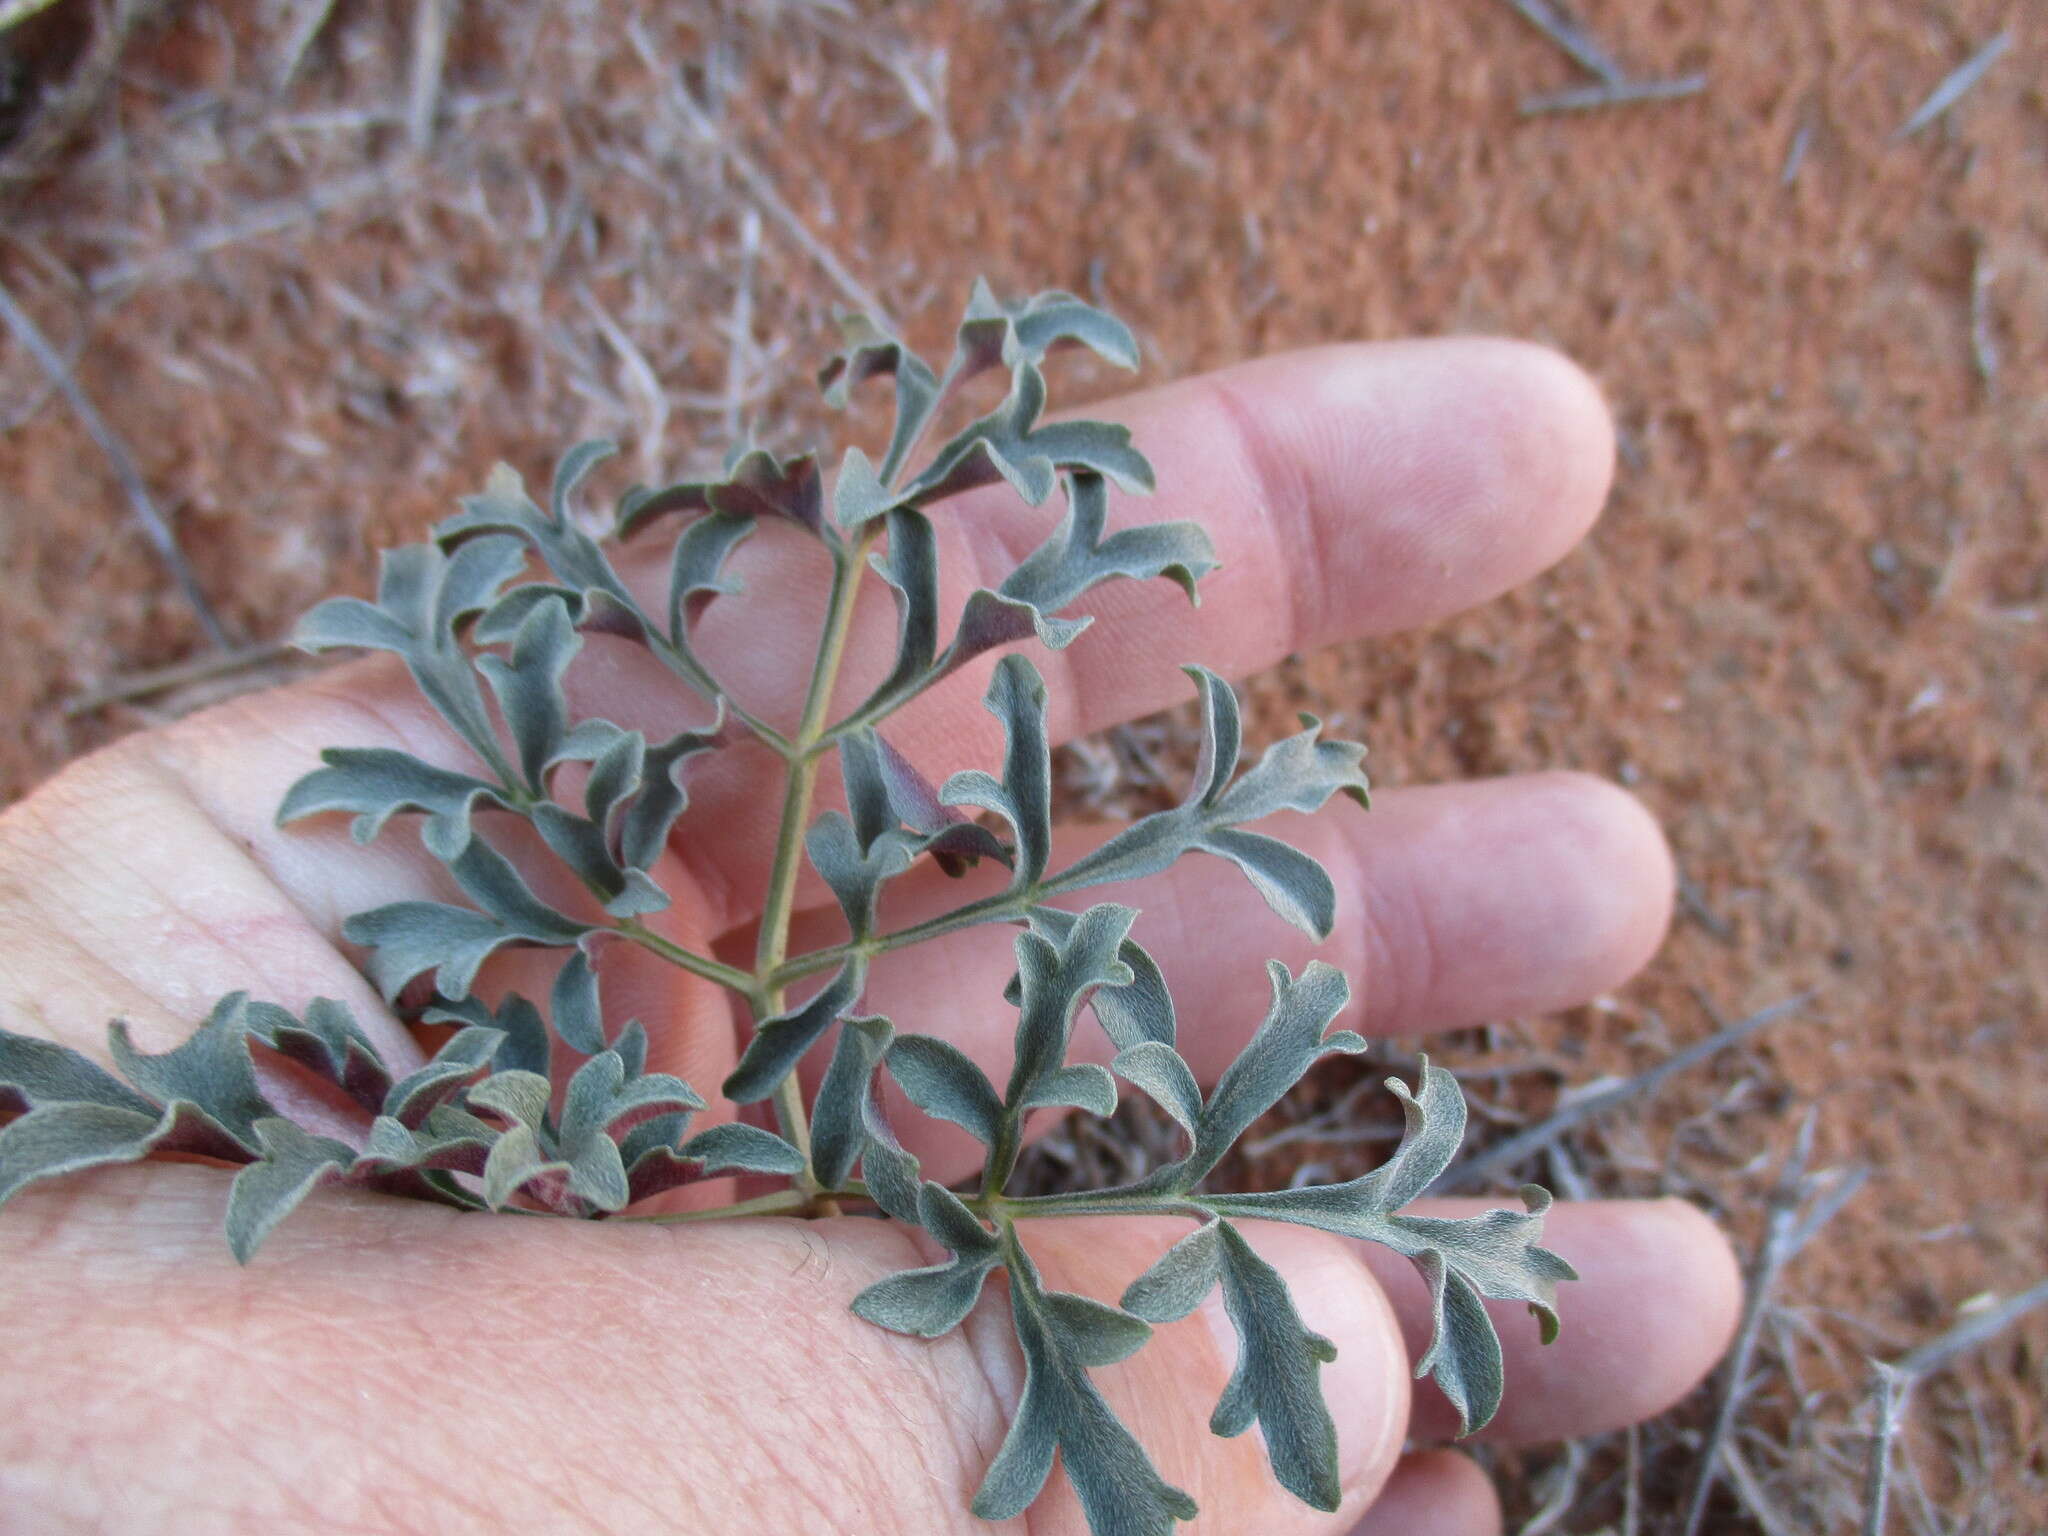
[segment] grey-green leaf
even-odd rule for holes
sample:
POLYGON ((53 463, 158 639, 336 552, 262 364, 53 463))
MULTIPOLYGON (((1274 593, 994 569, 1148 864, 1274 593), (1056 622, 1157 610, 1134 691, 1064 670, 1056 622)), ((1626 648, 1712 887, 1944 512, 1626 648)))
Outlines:
POLYGON ((574 1050, 592 1056, 607 1049, 597 977, 585 951, 574 950, 557 973, 552 987, 549 1014, 554 1032, 574 1050))
POLYGON ((1325 1035, 1328 1026, 1349 1001, 1349 986, 1341 972, 1322 962, 1312 960, 1297 979, 1278 961, 1267 964, 1274 1000, 1252 1040, 1223 1073, 1202 1112, 1184 1177, 1196 1180, 1212 1169, 1238 1137, 1324 1056, 1334 1052, 1355 1053, 1365 1048, 1363 1040, 1350 1030, 1325 1035))
POLYGON ((176 1104, 159 1113, 145 1113, 97 1102, 58 1102, 40 1106, 0 1127, 0 1205, 29 1183, 98 1166, 137 1161, 155 1150, 188 1152, 246 1162, 251 1154, 189 1103, 176 1104))
POLYGON ((1202 1101, 1197 1080, 1188 1065, 1173 1047, 1161 1041, 1145 1040, 1117 1054, 1110 1069, 1139 1088, 1169 1113, 1194 1144, 1202 1111, 1202 1101))
POLYGON ((1037 1498, 1057 1452, 1096 1536, 1169 1536, 1175 1522, 1192 1520, 1197 1512, 1193 1499, 1161 1478, 1141 1446, 1116 1416, 1088 1376, 1086 1360, 1101 1339, 1077 1337, 1068 1308, 1051 1306, 1030 1258, 1012 1238, 1006 1245, 1013 1321, 1026 1366, 1025 1385, 1012 1424, 972 1504, 974 1514, 986 1520, 1014 1519, 1037 1498))
POLYGON ((988 1146, 999 1138, 1004 1103, 981 1068, 950 1043, 928 1035, 910 1034, 897 1038, 886 1056, 886 1067, 913 1103, 927 1114, 957 1124, 988 1146))
POLYGON ((1179 1320, 1193 1312, 1215 1287, 1223 1270, 1222 1222, 1212 1219, 1177 1242, 1127 1288, 1120 1302, 1124 1310, 1151 1323, 1161 1324, 1179 1320))
POLYGON ((264 1156, 240 1170, 231 1185, 225 1223, 228 1243, 237 1262, 246 1264, 271 1230, 317 1186, 340 1180, 355 1159, 354 1151, 344 1143, 308 1133, 286 1118, 268 1118, 258 1122, 255 1129, 264 1156))
POLYGON ((245 1021, 246 994, 236 993, 220 999, 209 1016, 187 1039, 166 1053, 149 1056, 135 1049, 124 1021, 115 1021, 108 1026, 109 1049, 120 1072, 139 1090, 165 1104, 181 1101, 195 1105, 253 1154, 258 1150, 256 1122, 278 1114, 259 1089, 248 1050, 245 1021))
POLYGON ((736 1068, 723 1084, 724 1095, 736 1103, 752 1103, 768 1097, 830 1026, 854 1008, 865 984, 866 963, 858 957, 848 960, 819 992, 795 1009, 759 1022, 736 1068))
POLYGON ((983 771, 969 770, 953 774, 941 789, 941 802, 949 806, 970 805, 995 812, 1010 824, 1016 835, 1015 889, 1025 889, 1042 879, 1051 855, 1051 768, 1045 716, 1046 695, 1042 677, 1026 658, 1012 654, 998 661, 983 704, 1003 725, 1006 741, 1004 765, 1000 781, 983 771))
POLYGON ((1364 749, 1352 743, 1320 740, 1320 725, 1304 715, 1305 730, 1272 746, 1252 769, 1227 786, 1223 782, 1236 758, 1241 729, 1235 695, 1221 679, 1201 668, 1188 668, 1204 710, 1204 749, 1193 786, 1182 805, 1139 819, 1045 884, 1047 895, 1076 891, 1105 882, 1133 880, 1162 871, 1188 852, 1201 851, 1228 858, 1242 868, 1275 912, 1319 939, 1326 938, 1334 921, 1334 887, 1315 861, 1277 840, 1237 830, 1239 824, 1285 809, 1313 811, 1339 792, 1365 803, 1368 785, 1360 764, 1364 749))
POLYGON ((1336 1429, 1320 1388, 1319 1370, 1337 1356, 1335 1346, 1303 1325, 1283 1276, 1251 1248, 1230 1222, 1218 1222, 1226 1310, 1239 1336, 1239 1358, 1210 1425, 1215 1434, 1238 1435, 1255 1422, 1260 1426, 1276 1480, 1303 1501, 1320 1510, 1334 1511, 1342 1500, 1336 1429))
POLYGON ((289 788, 275 818, 280 826, 309 815, 334 811, 354 812, 351 833, 358 844, 374 840, 394 813, 422 812, 430 818, 430 826, 423 834, 430 848, 443 859, 456 857, 469 840, 472 815, 479 801, 505 807, 508 803, 500 788, 473 776, 432 766, 402 752, 380 748, 329 748, 320 755, 325 766, 302 777, 289 788))
POLYGON ((1433 1250, 1415 1261, 1432 1295, 1433 1335, 1431 1345, 1415 1366, 1416 1379, 1432 1377, 1459 1417, 1461 1437, 1486 1424, 1494 1416, 1504 1391, 1504 1368, 1501 1344, 1477 1290, 1433 1250))
POLYGON ((949 1190, 928 1181, 919 1190, 918 1221, 955 1255, 946 1264, 900 1272, 864 1289, 850 1305, 858 1316, 892 1331, 918 1337, 937 1338, 957 1327, 974 1307, 987 1276, 999 1258, 999 1243, 949 1190))
POLYGON ((1091 991, 1100 985, 1129 985, 1135 978, 1118 956, 1136 914, 1133 909, 1106 903, 1087 909, 1063 938, 1054 941, 1028 930, 1014 941, 1020 982, 1013 1071, 1003 1100, 1007 1106, 1021 1107, 1035 1101, 1046 1082, 1062 1069, 1070 1045, 1073 1019, 1091 991))
POLYGON ((866 1137, 861 1110, 876 1071, 893 1040, 894 1029, 888 1020, 875 1015, 843 1018, 832 1058, 812 1106, 813 1162, 817 1178, 827 1190, 844 1186, 860 1157, 866 1137))
POLYGON ((329 998, 315 998, 308 1004, 302 1019, 273 1004, 248 1003, 242 1020, 250 1036, 291 1061, 338 1086, 361 1106, 375 1113, 382 1106, 392 1080, 387 1067, 346 1006, 329 998))
POLYGON ((123 1110, 155 1119, 159 1106, 130 1089, 81 1054, 51 1040, 15 1033, 0 1027, 0 1112, 59 1102, 86 1102, 123 1110))
POLYGON ((738 1122, 729 1122, 707 1129, 682 1145, 681 1157, 703 1161, 706 1176, 728 1171, 791 1176, 801 1172, 805 1163, 800 1151, 781 1137, 763 1129, 738 1122))
MULTIPOLYGON (((1128 985, 1099 985, 1089 998, 1089 1006, 1112 1044, 1122 1051, 1148 1040, 1172 1046, 1176 1038, 1176 1016, 1173 1000, 1157 963, 1134 939, 1126 938, 1119 948, 1118 958, 1130 969, 1133 979, 1128 985)), ((1033 906, 1026 914, 1032 930, 1055 940, 1064 939, 1079 915, 1060 908, 1033 906)))
POLYGON ((565 602, 554 601, 538 604, 520 624, 508 659, 486 654, 476 664, 494 691, 517 748, 525 786, 534 794, 545 794, 547 766, 554 762, 568 732, 567 703, 562 681, 581 646, 565 602))
POLYGON ((487 1073, 505 1039, 503 1032, 490 1026, 472 1025, 463 1028, 445 1042, 429 1062, 392 1085, 381 1112, 413 1131, 426 1123, 430 1114, 487 1073))

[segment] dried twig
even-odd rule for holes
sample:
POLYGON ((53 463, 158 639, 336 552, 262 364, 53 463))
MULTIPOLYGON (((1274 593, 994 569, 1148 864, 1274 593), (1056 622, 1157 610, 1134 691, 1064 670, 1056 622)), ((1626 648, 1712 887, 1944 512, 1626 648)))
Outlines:
POLYGON ((640 474, 650 482, 657 478, 661 467, 670 410, 666 389, 642 350, 586 287, 578 286, 577 298, 619 361, 630 390, 639 397, 642 409, 640 454, 640 474))
POLYGON ((1975 86, 2010 45, 2010 31, 2001 31, 1943 80, 1893 135, 1894 142, 1910 137, 1941 117, 1975 86))
POLYGON ((888 331, 895 328, 877 298, 859 281, 833 251, 820 240, 788 204, 763 169, 712 121, 679 76, 665 95, 699 138, 717 149, 731 167, 754 202, 830 278, 846 300, 888 331))
POLYGON ((301 0, 291 31, 281 52, 281 59, 276 73, 274 89, 281 93, 288 88, 311 46, 326 26, 334 9, 336 0, 301 0))
POLYGON ((1626 77, 1620 66, 1583 28, 1557 12, 1544 0, 1504 0, 1525 20, 1588 72, 1611 85, 1623 82, 1626 77))
POLYGON ((1802 167, 1811 142, 1813 126, 1810 120, 1801 123, 1791 140, 1779 178, 1781 186, 1789 187, 1794 183, 1802 167))
POLYGON ((1732 944, 1736 938, 1734 930, 1727 920, 1712 910, 1699 886, 1681 870, 1676 877, 1676 893, 1680 907, 1714 938, 1724 944, 1732 944))
POLYGON ((754 351, 753 330, 754 280, 760 244, 760 215, 751 205, 743 213, 740 229, 739 266, 729 327, 729 345, 723 404, 723 423, 728 444, 736 444, 741 436, 743 410, 754 351))
POLYGON ((1835 1175, 1831 1187, 1821 1187, 1830 1174, 1807 1175, 1818 1114, 1810 1110, 1783 1165, 1767 1209, 1765 1233, 1747 1280, 1744 1308, 1736 1337, 1722 1372, 1719 1399, 1713 1425, 1698 1458, 1698 1469, 1682 1529, 1685 1536, 1697 1536, 1716 1483, 1736 1414, 1747 1389, 1750 1366, 1771 1296, 1782 1270, 1860 1190, 1868 1176, 1868 1168, 1835 1175))
POLYGON ((1910 1380, 1894 1367, 1881 1362, 1874 1362, 1873 1393, 1876 1400, 1876 1414, 1865 1485, 1863 1536, 1881 1536, 1886 1520, 1892 1449, 1903 1418, 1910 1380))
POLYGON ((431 144, 445 61, 448 32, 448 0, 415 0, 414 27, 407 105, 408 140, 415 152, 424 151, 431 144))
POLYGON ((1990 301, 1990 286, 1996 270, 1990 258, 1988 240, 1981 235, 1976 239, 1971 277, 1970 322, 1973 361, 1980 381, 1987 395, 1994 392, 2001 360, 1993 325, 1990 301))
POLYGON ((1478 1186, 1500 1172, 1520 1164, 1584 1121, 1658 1091, 1668 1080, 1804 1006, 1813 994, 1802 993, 1725 1027, 1629 1079, 1571 1098, 1546 1120, 1450 1166, 1430 1190, 1439 1196, 1478 1186))
POLYGON ((86 281, 95 294, 170 274, 184 272, 209 255, 244 242, 288 229, 335 209, 382 192, 401 192, 407 189, 407 179, 374 169, 309 189, 303 196, 258 205, 234 220, 203 227, 173 249, 145 257, 113 263, 92 272, 86 281))
POLYGON ((1708 79, 1703 73, 1667 79, 1604 81, 1594 85, 1525 98, 1520 105, 1520 113, 1525 116, 1599 109, 1614 106, 1677 99, 1704 91, 1708 79))
POLYGON ((17 302, 4 282, 0 282, 0 318, 63 396, 107 460, 128 501, 133 514, 197 616, 200 625, 211 645, 225 650, 230 640, 176 541, 175 535, 155 504, 129 450, 82 390, 65 361, 17 302))
POLYGON ((67 718, 88 714, 114 703, 131 702, 192 684, 211 680, 301 656, 289 642, 273 641, 217 652, 176 664, 120 676, 66 700, 62 708, 67 718))
POLYGON ((1996 1305, 1973 1311, 1943 1335, 1917 1347, 1893 1363, 1893 1367, 1911 1382, 1945 1368, 1960 1356, 1986 1342, 2029 1311, 2048 1304, 2048 1280, 2043 1280, 2027 1290, 1996 1305))

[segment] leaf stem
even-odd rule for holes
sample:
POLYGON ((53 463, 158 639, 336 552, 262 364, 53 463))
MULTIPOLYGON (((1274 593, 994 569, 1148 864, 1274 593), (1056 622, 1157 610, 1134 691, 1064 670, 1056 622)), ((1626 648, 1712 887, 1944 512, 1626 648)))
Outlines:
POLYGON ((1057 891, 1057 877, 1038 886, 1003 892, 906 928, 818 949, 785 961, 767 978, 772 985, 783 986, 796 979, 835 967, 856 954, 868 958, 970 927, 990 922, 1021 920, 1029 909, 1057 891))
POLYGON ((1190 1192, 1169 1190, 1114 1190, 1080 1191, 1048 1195, 1016 1197, 997 1195, 963 1199, 969 1209, 993 1219, 1063 1216, 1151 1214, 1185 1214, 1205 1219, 1214 1214, 1204 1203, 1206 1198, 1190 1192))
POLYGON ((761 994, 754 974, 684 948, 654 932, 637 918, 620 919, 610 930, 619 936, 648 950, 680 968, 742 994, 753 1001, 761 994))
POLYGON ((792 1188, 780 1190, 731 1204, 676 1213, 617 1217, 613 1220, 652 1224, 675 1225, 722 1219, 800 1213, 810 1205, 813 1197, 805 1191, 792 1188))
MULTIPOLYGON (((820 744, 847 641, 866 558, 881 530, 871 524, 852 545, 837 547, 831 595, 802 716, 787 755, 787 776, 773 865, 763 904, 750 997, 758 1003, 757 1018, 773 1016, 786 1008, 786 980, 778 977, 786 958, 797 881, 801 870, 804 840, 821 761, 820 744)), ((806 1166, 799 1183, 814 1202, 824 1195, 813 1170, 809 1126, 800 1084, 793 1072, 777 1087, 774 1100, 783 1133, 804 1156, 806 1166)))

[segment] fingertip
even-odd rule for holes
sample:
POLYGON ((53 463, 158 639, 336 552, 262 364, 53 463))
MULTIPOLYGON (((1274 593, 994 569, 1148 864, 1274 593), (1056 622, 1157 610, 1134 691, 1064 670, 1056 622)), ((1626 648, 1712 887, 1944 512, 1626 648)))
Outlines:
POLYGON ((1484 339, 1469 343, 1487 350, 1502 424, 1501 453, 1508 472, 1534 493, 1533 500, 1551 509, 1560 556, 1585 536, 1599 516, 1612 485, 1616 444, 1613 418, 1599 385, 1581 365, 1550 347, 1515 339, 1484 339))
POLYGON ((1432 1449, 1404 1457, 1365 1517, 1352 1529, 1351 1536, 1496 1536, 1503 1528, 1503 1513, 1491 1479, 1474 1461, 1459 1452, 1432 1449))
POLYGON ((1555 975, 1572 977, 1574 996, 1561 997, 1548 1006, 1573 1006, 1626 981, 1652 959, 1668 932, 1675 900, 1676 868, 1662 827, 1640 799, 1608 780, 1584 772, 1562 771, 1533 775, 1526 781, 1533 796, 1526 813, 1547 819, 1559 855, 1583 877, 1569 882, 1568 899, 1554 912, 1549 934, 1555 975))
POLYGON ((1583 539, 1598 518, 1612 484, 1616 434, 1602 391, 1580 366, 1552 348, 1509 338, 1465 337, 1399 344, 1407 445, 1429 449, 1432 459, 1404 477, 1389 463, 1376 466, 1380 478, 1397 484, 1404 479, 1433 506, 1447 558, 1466 566, 1457 584, 1471 588, 1467 603, 1486 600, 1557 562, 1583 539))

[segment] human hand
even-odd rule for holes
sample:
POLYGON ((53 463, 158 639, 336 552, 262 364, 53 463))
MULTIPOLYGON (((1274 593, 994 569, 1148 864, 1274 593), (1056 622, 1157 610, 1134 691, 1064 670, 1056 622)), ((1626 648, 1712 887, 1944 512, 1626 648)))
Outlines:
MULTIPOLYGON (((242 1270, 218 1238, 227 1180, 211 1170, 155 1165, 99 1173, 28 1191, 0 1215, 0 1488, 23 1528, 934 1532, 988 1529, 964 1512, 1022 1383, 1007 1329, 979 1324, 934 1343, 882 1334, 846 1311, 859 1289, 926 1256, 916 1236, 870 1220, 722 1222, 689 1227, 496 1221, 364 1197, 317 1196, 242 1270)), ((1085 733, 1176 700, 1183 658, 1241 675, 1299 649, 1430 621, 1491 596, 1556 559, 1585 531, 1606 491, 1612 432, 1590 385, 1551 355, 1503 343, 1451 342, 1325 349, 1267 360, 1139 396, 1112 409, 1161 468, 1163 513, 1205 521, 1224 560, 1195 612, 1159 583, 1108 588, 1091 605, 1123 640, 1045 657, 1057 734, 1085 733)), ((385 901, 453 896, 443 868, 400 838, 356 850, 332 824, 274 828, 273 808, 326 744, 389 745, 454 765, 460 751, 396 669, 372 662, 222 708, 85 760, 0 818, 0 1021, 101 1057, 105 1020, 125 1016, 145 1051, 174 1044, 220 993, 244 987, 296 1009, 318 994, 346 1001, 394 1067, 417 1063, 420 1049, 359 974, 339 935, 343 916, 385 901)), ((1331 814, 1287 829, 1345 892, 1337 935, 1317 952, 1362 982, 1357 1028, 1397 1035, 1567 1006, 1614 986, 1652 951, 1668 916, 1671 873, 1660 836, 1632 800, 1589 779, 1551 775, 1384 794, 1371 817, 1331 814)), ((1402 1446, 1450 1429, 1433 1387, 1411 1392, 1407 1361, 1428 1333, 1427 1299, 1405 1262, 1300 1228, 1260 1227, 1260 1251, 1286 1274, 1307 1323, 1340 1345, 1322 1380, 1340 1431, 1346 1504, 1322 1516, 1277 1488, 1253 1439, 1213 1440, 1205 1424, 1235 1347, 1205 1308, 1098 1382, 1168 1476, 1202 1504, 1199 1531, 1482 1533, 1498 1523, 1489 1490, 1466 1459, 1402 1446)), ((1725 1244, 1689 1207, 1618 1203, 1554 1207, 1543 1239, 1585 1276, 1560 1297, 1564 1336, 1545 1352, 1522 1317, 1502 1316, 1509 1391, 1488 1438, 1543 1441, 1614 1426, 1662 1408, 1708 1369, 1731 1329, 1738 1285, 1725 1244)), ((1299 966, 1311 950, 1244 886, 1181 865, 1133 890, 1143 937, 1184 1003, 1183 1048, 1198 1072, 1219 1070, 1265 1010, 1265 955, 1299 966)), ((676 899, 652 924, 690 949, 745 952, 776 828, 773 778, 738 750, 709 761, 658 880, 676 899)), ((995 1066, 1007 1049, 1008 933, 973 928, 876 964, 867 1004, 995 1066)), ((603 957, 606 1003, 649 1024, 652 1068, 714 1084, 734 1065, 741 1025, 724 993, 620 945, 603 957)), ((735 692, 772 719, 794 713, 811 640, 743 602, 713 606, 698 647, 735 692)), ((1030 1241, 1050 1285, 1112 1297, 1184 1229, 1177 1221, 1050 1221, 1030 1241)), ((970 668, 898 716, 891 739, 932 775, 993 757, 999 730, 979 704, 985 669, 970 668)), ((662 732, 688 723, 632 651, 593 643, 572 683, 582 709, 662 732)), ((821 575, 797 543, 765 528, 734 560, 748 587, 816 607, 821 575)), ((946 518, 955 571, 1023 525, 999 503, 946 518)), ((1079 1510, 1057 1480, 1020 1530, 1081 1533, 1079 1510)), ((880 599, 857 617, 853 657, 889 655, 894 619, 880 599)), ((797 938, 834 938, 822 888, 805 887, 797 938)), ((915 873, 901 881, 904 916, 958 895, 915 873)), ((926 1171, 943 1180, 965 1149, 923 1126, 926 1171)), ((485 986, 520 986, 530 956, 508 955, 485 986)))

